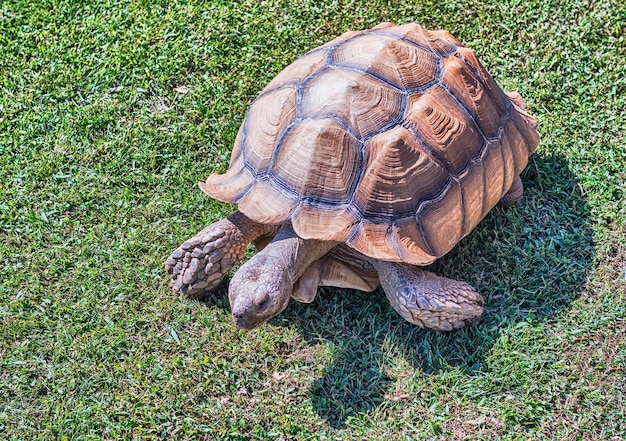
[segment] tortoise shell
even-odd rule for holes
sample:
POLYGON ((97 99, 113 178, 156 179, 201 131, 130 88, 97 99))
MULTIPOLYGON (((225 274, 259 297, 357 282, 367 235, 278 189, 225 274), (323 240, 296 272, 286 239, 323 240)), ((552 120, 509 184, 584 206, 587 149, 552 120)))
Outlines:
POLYGON ((467 235, 510 188, 514 179, 524 169, 539 140, 535 121, 502 91, 470 50, 445 31, 430 32, 415 23, 398 26, 386 22, 368 31, 349 32, 304 55, 278 74, 252 103, 237 136, 228 169, 224 175, 212 174, 200 188, 214 199, 239 205, 239 210, 254 221, 267 224, 290 223, 301 238, 343 242, 369 257, 425 266, 449 251, 460 239, 467 235))

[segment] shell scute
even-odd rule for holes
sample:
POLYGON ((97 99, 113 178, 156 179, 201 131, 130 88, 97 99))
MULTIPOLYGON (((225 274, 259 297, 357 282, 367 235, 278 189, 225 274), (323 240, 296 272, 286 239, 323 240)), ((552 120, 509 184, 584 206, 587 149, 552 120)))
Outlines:
POLYGON ((517 175, 526 167, 529 155, 525 140, 517 128, 514 121, 512 119, 508 119, 504 125, 504 133, 501 139, 501 142, 504 150, 510 151, 512 165, 512 174, 517 175))
POLYGON ((390 224, 386 223, 382 223, 372 222, 363 217, 355 226, 354 230, 350 237, 345 241, 347 245, 367 255, 376 259, 391 261, 402 261, 402 258, 394 244, 390 232, 390 224))
POLYGON ((502 89, 498 86, 493 78, 475 56, 474 52, 465 47, 457 47, 457 53, 466 63, 469 69, 473 70, 477 76, 481 79, 481 84, 489 95, 495 104, 499 114, 505 114, 507 111, 507 104, 508 99, 502 89))
POLYGON ((466 108, 476 122, 486 138, 496 138, 501 125, 501 120, 502 114, 498 110, 497 105, 483 86, 479 77, 476 73, 469 69, 465 61, 458 57, 450 57, 442 61, 442 82, 446 87, 466 108))
POLYGON ((297 85, 312 74, 326 65, 326 60, 328 55, 329 49, 319 49, 318 49, 302 56, 292 63, 289 68, 282 71, 264 88, 261 94, 287 85, 297 85))
POLYGON ((367 141, 365 148, 366 154, 363 176, 354 194, 354 204, 364 218, 392 221, 403 213, 414 216, 420 202, 437 194, 449 177, 448 172, 427 152, 407 129, 401 126, 396 126, 392 130, 379 134, 367 141))
POLYGON ((523 110, 518 108, 517 111, 510 111, 511 119, 514 123, 518 133, 522 138, 526 148, 527 156, 530 156, 535 150, 539 142, 539 136, 537 130, 537 123, 536 119, 529 115, 523 110))
POLYGON ((404 94, 384 83, 362 73, 336 67, 329 67, 305 83, 301 92, 302 98, 300 105, 302 118, 315 118, 335 116, 342 120, 351 132, 358 138, 363 138, 377 132, 386 126, 394 123, 402 115, 404 94))
POLYGON ((332 118, 304 120, 296 124, 285 137, 280 147, 276 152, 276 156, 271 171, 272 176, 294 191, 300 199, 311 199, 334 204, 347 203, 361 169, 360 158, 360 142, 348 133, 338 121, 332 118))
POLYGON ((287 194, 270 179, 264 179, 262 180, 256 180, 251 190, 245 193, 238 202, 240 210, 258 222, 268 224, 281 223, 286 221, 298 204, 297 199, 291 197, 287 194), (259 194, 265 195, 262 199, 257 196, 259 194))
POLYGON ((411 128, 436 157, 440 158, 449 172, 457 176, 467 165, 470 159, 478 156, 483 146, 484 140, 478 128, 462 106, 440 87, 435 87, 427 92, 409 97, 406 121, 406 125, 411 128))
POLYGON ((453 179, 444 189, 440 197, 434 200, 426 202, 418 215, 430 248, 431 248, 436 256, 442 256, 452 249, 453 247, 463 235, 464 214, 462 209, 463 205, 463 200, 461 186, 458 181, 453 179), (454 207, 457 209, 450 209, 454 207))
POLYGON ((484 172, 484 167, 481 158, 471 161, 469 166, 460 178, 462 183, 464 219, 462 231, 464 235, 470 232, 476 226, 486 213, 485 200, 485 195, 488 189, 485 185, 484 172))
POLYGON ((441 34, 437 34, 437 31, 429 31, 417 24, 413 23, 409 23, 404 25, 383 29, 378 32, 392 34, 411 42, 415 43, 420 46, 431 50, 436 54, 440 56, 447 56, 454 52, 456 48, 454 41, 450 41, 441 34))
POLYGON ((339 205, 329 208, 321 208, 302 203, 291 218, 293 227, 300 237, 307 239, 318 239, 322 237, 327 240, 346 242, 353 231, 354 226, 359 223, 359 217, 346 205, 339 205))
POLYGON ((365 34, 338 47, 331 57, 334 65, 352 67, 361 70, 393 84, 397 88, 406 90, 420 88, 432 83, 436 78, 438 68, 437 57, 430 52, 413 46, 402 40, 389 36, 370 34, 365 34))
POLYGON ((483 206, 488 210, 496 204, 504 194, 513 182, 512 158, 507 149, 503 149, 501 142, 497 141, 489 141, 486 149, 485 149, 481 158, 485 183, 485 190, 483 206))
POLYGON ((252 104, 244 121, 245 141, 242 141, 241 147, 247 165, 258 174, 264 174, 268 172, 276 146, 288 127, 293 121, 296 115, 296 90, 292 86, 275 90, 260 97, 252 104))
POLYGON ((248 191, 254 184, 256 180, 256 176, 244 166, 243 156, 240 154, 231 160, 230 168, 226 173, 222 174, 213 173, 207 178, 205 182, 200 182, 199 186, 204 193, 218 200, 228 203, 238 203, 240 197, 248 191))
POLYGON ((324 48, 332 48, 336 46, 344 41, 349 39, 357 35, 363 34, 362 33, 362 31, 348 31, 326 43, 316 49, 315 49, 311 52, 314 52, 324 48))
POLYGON ((400 260, 407 263, 415 265, 427 265, 435 261, 437 257, 425 238, 424 233, 421 227, 419 219, 413 216, 400 219, 394 222, 392 226, 392 233, 400 253, 400 260))

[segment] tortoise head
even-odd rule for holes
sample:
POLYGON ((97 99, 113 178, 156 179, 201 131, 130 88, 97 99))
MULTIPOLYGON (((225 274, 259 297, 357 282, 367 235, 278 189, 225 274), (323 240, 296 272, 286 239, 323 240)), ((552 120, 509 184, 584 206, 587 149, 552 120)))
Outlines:
POLYGON ((293 285, 285 268, 269 256, 259 253, 252 258, 237 271, 231 280, 229 286, 229 299, 234 322, 239 329, 252 329, 261 325, 284 310, 289 302, 293 285))

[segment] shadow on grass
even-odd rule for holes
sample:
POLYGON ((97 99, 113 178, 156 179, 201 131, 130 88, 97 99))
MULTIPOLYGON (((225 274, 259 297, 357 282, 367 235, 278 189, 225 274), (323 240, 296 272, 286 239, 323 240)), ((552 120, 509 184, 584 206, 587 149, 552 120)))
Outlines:
POLYGON ((391 367, 395 360, 403 359, 423 376, 457 368, 468 374, 485 369, 485 357, 502 329, 524 320, 539 321, 559 313, 578 297, 584 288, 593 256, 593 247, 588 208, 577 182, 564 161, 559 156, 541 157, 534 155, 522 177, 526 188, 524 202, 508 211, 496 207, 480 225, 449 254, 430 266, 430 270, 441 275, 467 281, 484 294, 486 305, 483 320, 478 326, 448 333, 420 329, 401 319, 389 305, 382 291, 368 293, 324 288, 311 306, 292 303, 283 316, 289 323, 297 323, 304 337, 312 342, 329 341, 334 347, 334 360, 312 389, 311 396, 316 412, 336 428, 343 428, 349 417, 366 413, 387 399, 393 399, 392 384, 395 380, 391 367))
MULTIPOLYGON (((417 375, 430 375, 457 368, 469 375, 486 368, 485 357, 503 329, 525 320, 539 321, 559 313, 578 297, 584 288, 593 257, 593 244, 588 208, 577 182, 563 159, 558 156, 541 157, 534 154, 522 176, 525 187, 525 199, 517 206, 507 210, 495 207, 470 235, 459 243, 451 253, 427 268, 442 276, 466 281, 479 290, 486 301, 483 319, 479 325, 452 332, 440 332, 421 329, 405 321, 393 310, 381 290, 371 293, 328 288, 323 288, 315 301, 307 305, 292 302, 279 319, 274 319, 272 323, 279 326, 283 323, 296 324, 304 338, 315 343, 322 341, 333 345, 333 360, 311 390, 311 397, 315 411, 334 428, 344 428, 348 418, 364 414, 395 395, 391 387, 395 381, 393 364, 401 360, 413 367, 417 375)), ((220 292, 205 300, 227 309, 226 290, 224 285, 220 292)))

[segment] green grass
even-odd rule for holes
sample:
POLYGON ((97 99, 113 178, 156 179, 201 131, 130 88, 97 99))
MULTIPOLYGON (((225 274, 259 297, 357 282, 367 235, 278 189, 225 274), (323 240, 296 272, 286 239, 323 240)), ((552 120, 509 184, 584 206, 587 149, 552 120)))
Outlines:
POLYGON ((0 6, 0 439, 157 439, 504 439, 621 440, 626 432, 626 137, 626 8, 623 1, 393 1, 140 1, 3 1, 0 6), (445 28, 474 49, 504 89, 521 91, 532 114, 539 118, 542 143, 523 176, 527 191, 524 202, 511 210, 495 209, 466 240, 430 268, 440 274, 465 280, 481 291, 487 300, 484 321, 475 327, 447 334, 418 329, 399 319, 381 294, 325 289, 311 306, 292 303, 285 312, 255 332, 239 332, 231 323, 224 292, 200 304, 171 295, 162 262, 180 242, 233 209, 204 197, 195 185, 212 171, 225 169, 235 134, 252 99, 272 77, 300 54, 349 29, 364 29, 381 21, 418 22, 429 28, 445 28), (173 90, 186 85, 188 94, 173 90))

